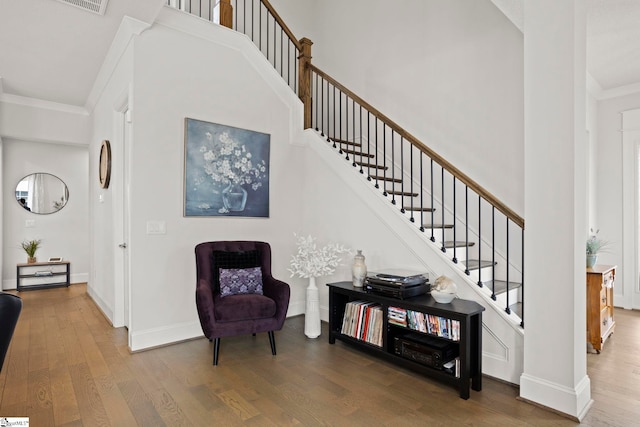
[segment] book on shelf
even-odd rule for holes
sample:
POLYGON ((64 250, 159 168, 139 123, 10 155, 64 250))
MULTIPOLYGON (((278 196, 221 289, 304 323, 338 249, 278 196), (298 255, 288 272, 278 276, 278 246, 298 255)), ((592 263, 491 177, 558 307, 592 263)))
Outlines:
POLYGON ((378 346, 382 346, 382 308, 380 304, 366 301, 353 301, 346 304, 342 323, 341 334, 370 343, 378 346))
POLYGON ((388 309, 388 323, 394 325, 404 327, 455 341, 460 341, 460 323, 459 321, 417 311, 399 308, 399 307, 390 306, 388 309))

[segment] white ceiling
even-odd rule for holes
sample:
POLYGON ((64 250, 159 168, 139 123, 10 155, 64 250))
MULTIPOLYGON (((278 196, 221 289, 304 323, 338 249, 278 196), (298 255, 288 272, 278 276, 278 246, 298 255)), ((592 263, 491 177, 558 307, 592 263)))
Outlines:
POLYGON ((154 20, 166 0, 109 0, 104 17, 54 0, 0 0, 0 83, 4 93, 18 95, 77 106, 84 106, 103 61, 120 24, 125 15, 150 23, 154 20))
POLYGON ((603 89, 607 90, 640 82, 640 0, 587 0, 587 66, 591 74, 603 89))
MULTIPOLYGON (((640 83, 640 0, 585 0, 587 12, 587 69, 589 73, 596 81, 602 90, 609 91, 622 88, 640 83)), ((524 24, 524 0, 491 0, 522 32, 524 24)))
MULTIPOLYGON (((166 0, 110 0, 104 17, 54 0, 0 0, 0 92, 77 106, 84 106, 98 72, 124 15, 149 23, 153 21, 166 0)), ((640 0, 586 0, 588 10, 587 33, 587 63, 590 74, 604 90, 640 83, 640 0)), ((492 0, 522 30, 523 0, 492 0)))

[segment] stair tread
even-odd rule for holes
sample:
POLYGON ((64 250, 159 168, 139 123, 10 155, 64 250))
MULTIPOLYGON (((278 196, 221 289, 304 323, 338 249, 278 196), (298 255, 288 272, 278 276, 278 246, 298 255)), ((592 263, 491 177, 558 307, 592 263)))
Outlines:
POLYGON ((375 175, 369 175, 369 176, 372 180, 376 180, 389 182, 400 183, 402 182, 402 179, 375 175))
MULTIPOLYGON (((501 294, 506 292, 507 286, 507 282, 503 280, 499 280, 491 280, 483 281, 483 285, 490 289, 494 289, 493 292, 497 295, 501 294), (493 284, 495 284, 495 288, 493 288, 493 284)), ((521 287, 521 283, 513 282, 508 283, 510 291, 511 290, 517 289, 521 287)))
POLYGON ((369 158, 374 158, 375 156, 374 154, 364 153, 359 151, 361 150, 343 148, 341 150, 346 153, 369 158))
POLYGON ((433 212, 437 209, 429 207, 411 206, 404 206, 404 209, 410 211, 416 211, 433 212))
POLYGON ((388 169, 388 167, 381 165, 373 164, 366 162, 360 161, 356 161, 355 163, 364 167, 366 167, 378 169, 388 169))
POLYGON ((385 190, 388 194, 399 195, 409 196, 413 197, 417 197, 418 195, 418 193, 412 193, 407 191, 395 190, 385 190))
POLYGON ((361 143, 352 142, 350 141, 333 138, 329 137, 330 140, 338 144, 345 145, 349 145, 355 147, 361 147, 361 143))
POLYGON ((453 228, 453 224, 443 224, 445 225, 439 224, 423 224, 423 227, 427 229, 432 229, 430 228, 439 229, 444 228, 448 229, 452 229, 453 228))
POLYGON ((444 243, 444 247, 446 248, 461 247, 471 247, 475 245, 475 242, 455 241, 445 241, 444 243))
POLYGON ((484 260, 470 259, 468 260, 463 261, 463 263, 468 270, 476 270, 481 268, 490 267, 498 263, 487 260, 484 260))

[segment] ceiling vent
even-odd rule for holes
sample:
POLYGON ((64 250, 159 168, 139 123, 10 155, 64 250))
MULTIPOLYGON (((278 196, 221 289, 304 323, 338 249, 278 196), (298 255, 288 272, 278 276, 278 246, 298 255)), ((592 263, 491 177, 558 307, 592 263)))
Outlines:
POLYGON ((108 0, 57 0, 59 1, 82 9, 88 11, 101 15, 104 15, 107 7, 108 0))

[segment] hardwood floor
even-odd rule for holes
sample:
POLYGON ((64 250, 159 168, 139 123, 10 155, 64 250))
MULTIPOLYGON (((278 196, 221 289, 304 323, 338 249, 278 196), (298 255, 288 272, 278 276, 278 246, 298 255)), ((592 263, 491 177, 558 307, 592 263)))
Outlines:
MULTIPOLYGON (((271 355, 267 334, 222 339, 219 367, 212 366, 212 344, 204 338, 134 354, 128 353, 126 329, 112 328, 87 295, 85 285, 73 285, 69 288, 22 292, 24 308, 0 377, 0 416, 29 416, 31 426, 245 426, 308 426, 323 425, 346 426, 572 426, 578 423, 516 399, 517 388, 486 377, 481 392, 472 391, 470 400, 461 400, 455 389, 360 352, 340 342, 329 346, 325 323, 322 337, 316 340, 305 339, 303 317, 290 318, 276 335, 278 356, 271 355)), ((617 329, 600 354, 587 354, 594 404, 582 425, 590 426, 635 426, 640 418, 640 312, 616 310, 617 329)))

